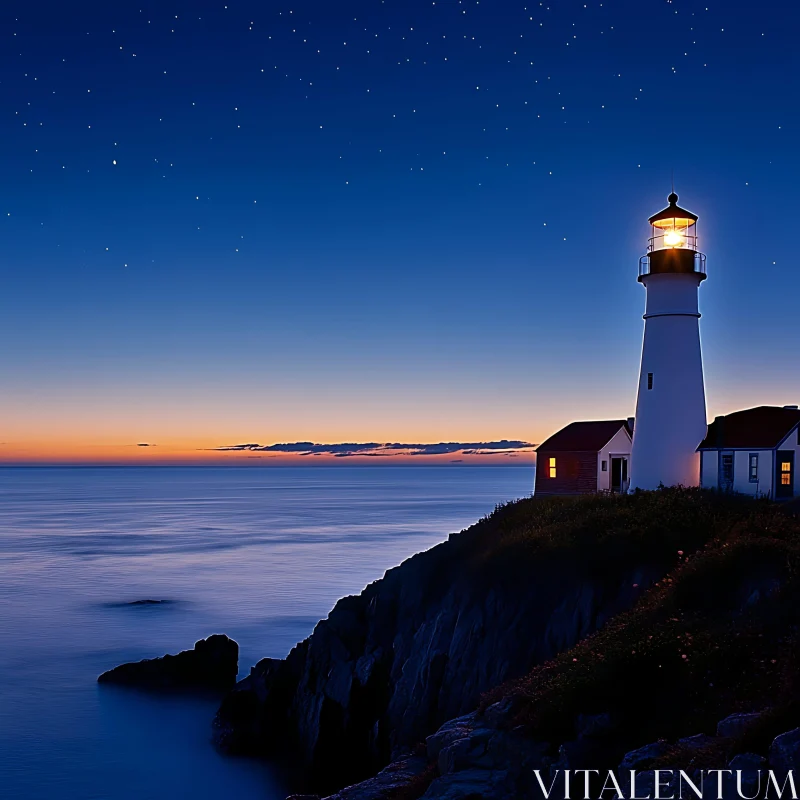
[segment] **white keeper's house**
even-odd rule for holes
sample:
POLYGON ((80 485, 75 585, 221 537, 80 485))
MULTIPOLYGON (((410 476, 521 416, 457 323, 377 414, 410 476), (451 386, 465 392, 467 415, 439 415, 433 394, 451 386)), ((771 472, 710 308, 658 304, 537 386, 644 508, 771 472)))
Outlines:
POLYGON ((800 463, 800 409, 796 406, 778 407, 762 406, 718 417, 709 425, 707 434, 699 447, 701 462, 701 486, 755 495, 762 495, 779 499, 800 496, 800 479, 797 468, 800 463))
POLYGON ((706 256, 697 249, 697 215, 677 205, 678 197, 674 192, 668 196, 669 206, 648 219, 652 229, 646 255, 640 259, 638 280, 646 290, 645 324, 635 417, 624 420, 574 422, 551 436, 537 448, 535 495, 568 495, 598 492, 622 492, 635 489, 653 490, 661 486, 700 486, 782 500, 800 496, 800 410, 796 404, 782 407, 763 406, 720 416, 708 426, 699 327, 699 286, 707 278, 706 256))

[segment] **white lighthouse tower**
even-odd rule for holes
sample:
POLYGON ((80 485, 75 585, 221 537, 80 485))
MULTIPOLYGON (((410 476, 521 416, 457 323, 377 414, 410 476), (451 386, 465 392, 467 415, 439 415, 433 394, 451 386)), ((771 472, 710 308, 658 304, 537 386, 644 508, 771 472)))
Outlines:
POLYGON ((630 489, 654 489, 660 486, 695 486, 699 484, 699 456, 695 450, 706 435, 707 423, 699 326, 698 295, 700 283, 706 279, 706 257, 697 250, 696 215, 679 207, 675 192, 668 197, 669 207, 649 218, 652 234, 647 254, 640 259, 638 279, 646 289, 645 325, 632 449, 630 489))

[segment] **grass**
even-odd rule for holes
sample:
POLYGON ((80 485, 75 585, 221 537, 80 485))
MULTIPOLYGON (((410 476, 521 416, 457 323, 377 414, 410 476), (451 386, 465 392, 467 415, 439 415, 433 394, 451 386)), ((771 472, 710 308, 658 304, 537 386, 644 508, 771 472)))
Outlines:
MULTIPOLYGON (((584 563, 589 571, 604 571, 625 562, 670 558, 672 566, 665 578, 646 592, 632 610, 614 618, 599 632, 519 680, 497 688, 484 698, 482 708, 511 695, 518 710, 512 724, 525 726, 531 736, 556 743, 574 738, 577 715, 610 712, 621 744, 634 747, 661 738, 672 739, 701 732, 713 734, 718 720, 734 712, 774 708, 742 741, 726 743, 728 754, 749 749, 763 753, 772 736, 800 724, 800 674, 797 654, 800 622, 800 518, 775 504, 700 490, 671 489, 620 497, 593 497, 572 501, 525 501, 500 509, 484 523, 493 527, 476 558, 492 569, 527 561, 543 548, 561 550, 584 563)), ((685 764, 686 754, 677 750, 661 761, 685 764)), ((479 525, 462 535, 477 536, 479 525)))

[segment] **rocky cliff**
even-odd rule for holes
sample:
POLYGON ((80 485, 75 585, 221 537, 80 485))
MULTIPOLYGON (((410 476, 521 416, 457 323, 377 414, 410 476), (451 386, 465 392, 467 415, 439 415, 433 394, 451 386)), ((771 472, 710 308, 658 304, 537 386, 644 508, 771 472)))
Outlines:
MULTIPOLYGON (((594 770, 591 796, 616 796, 604 776, 613 771, 624 796, 653 797, 658 768, 664 778, 661 797, 679 796, 682 769, 708 799, 775 796, 765 769, 772 770, 781 786, 788 770, 800 770, 800 521, 775 505, 756 503, 743 506, 734 498, 724 499, 707 545, 693 554, 682 549, 674 566, 629 609, 613 618, 604 628, 517 680, 501 685, 484 695, 476 710, 446 723, 411 754, 395 761, 372 779, 339 791, 331 800, 430 800, 542 798, 534 770, 539 770, 548 786, 567 770, 594 770), (728 770, 720 785, 703 770, 728 770), (630 770, 638 771, 634 789, 630 770)), ((687 505, 704 498, 684 495, 687 505)), ((561 784, 552 796, 566 796, 561 784)), ((695 795, 684 785, 684 797, 695 795)))
POLYGON ((214 722, 214 738, 222 750, 273 756, 290 752, 297 756, 313 788, 329 792, 376 773, 394 758, 416 746, 447 721, 475 710, 483 694, 565 651, 637 601, 644 591, 686 557, 726 529, 743 513, 742 502, 697 492, 660 492, 620 498, 593 497, 577 501, 529 499, 498 509, 493 515, 429 551, 413 557, 355 596, 340 600, 327 618, 283 660, 264 659, 225 699, 214 722))

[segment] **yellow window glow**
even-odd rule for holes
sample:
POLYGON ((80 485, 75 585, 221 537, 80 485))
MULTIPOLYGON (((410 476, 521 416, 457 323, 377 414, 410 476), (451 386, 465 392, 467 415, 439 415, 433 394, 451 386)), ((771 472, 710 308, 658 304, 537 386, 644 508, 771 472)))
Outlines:
POLYGON ((781 476, 781 485, 787 486, 792 484, 791 483, 790 478, 791 478, 790 474, 784 472, 781 476))
POLYGON ((789 462, 782 462, 781 465, 781 471, 784 472, 790 472, 791 470, 791 463, 789 462))
POLYGON ((556 478, 556 458, 552 456, 549 460, 549 478, 556 478))

